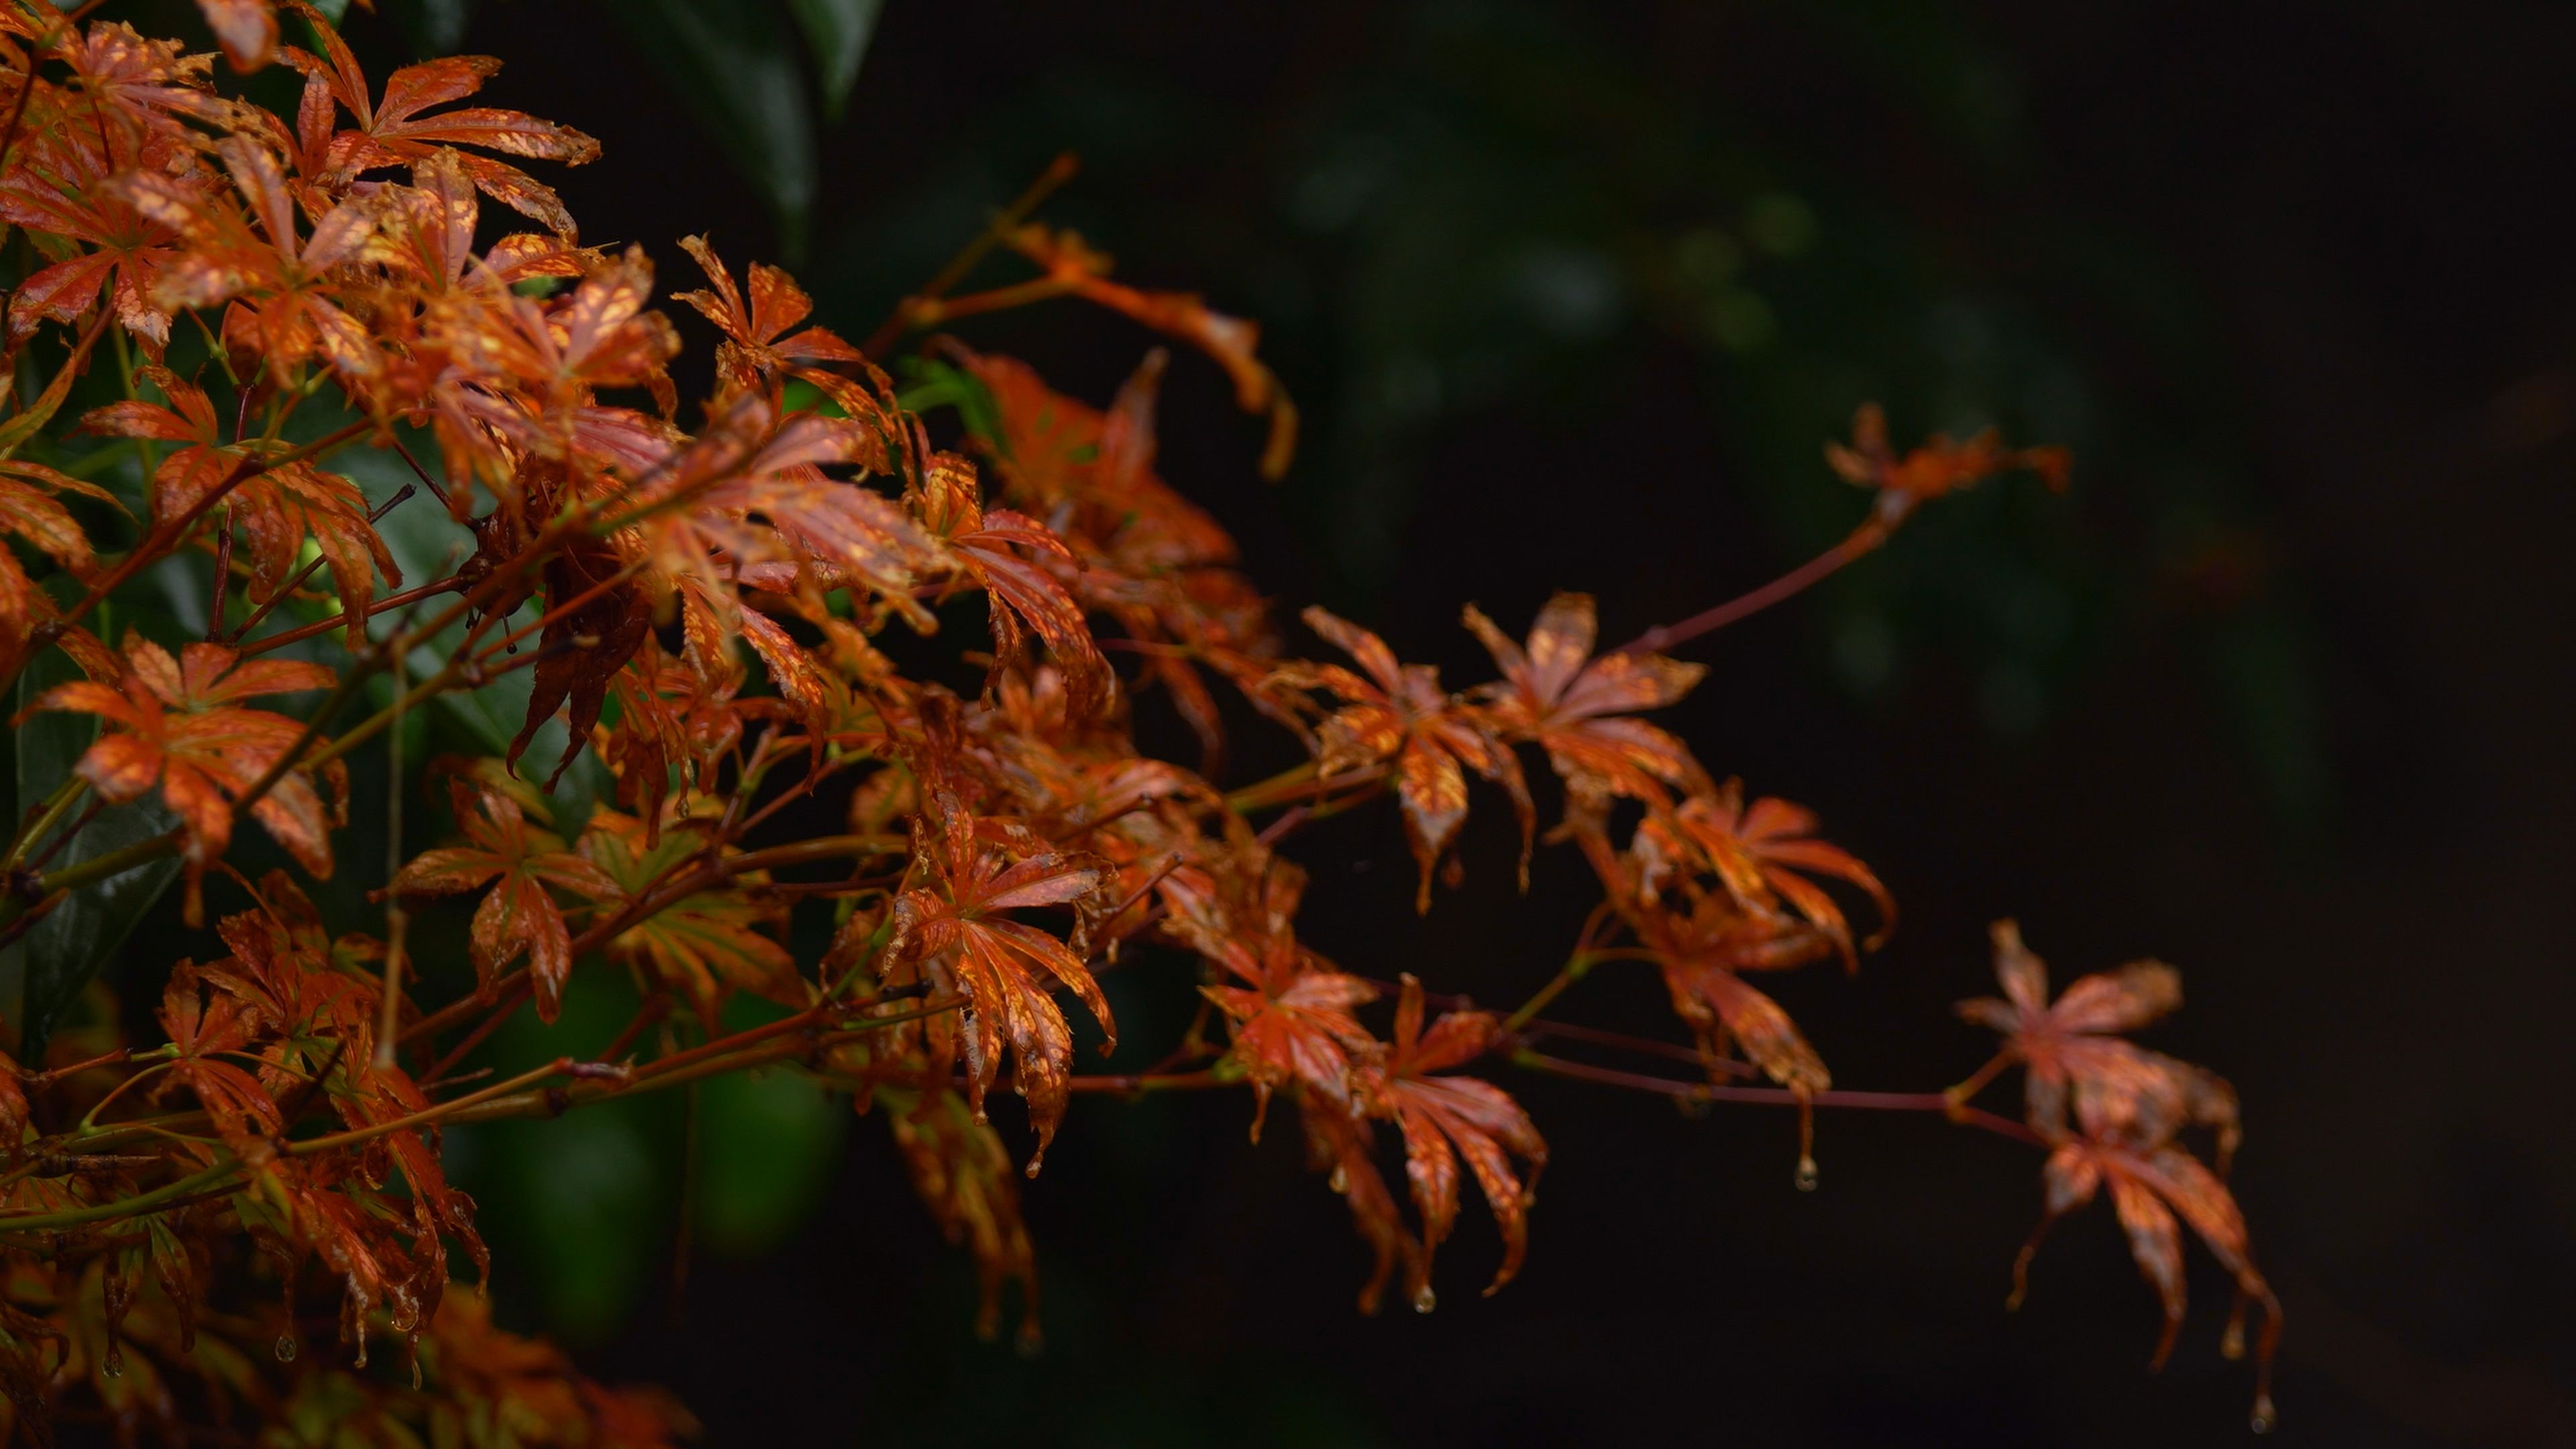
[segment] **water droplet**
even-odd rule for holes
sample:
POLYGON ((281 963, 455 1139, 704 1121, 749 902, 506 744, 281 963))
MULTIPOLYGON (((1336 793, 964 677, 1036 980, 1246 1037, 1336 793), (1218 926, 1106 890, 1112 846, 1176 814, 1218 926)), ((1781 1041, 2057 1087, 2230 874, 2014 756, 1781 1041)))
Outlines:
POLYGON ((1802 1155, 1797 1165, 1794 1180, 1796 1188, 1803 1192, 1812 1192, 1818 1189, 1820 1178, 1819 1169, 1812 1156, 1802 1155))
POLYGON ((2252 1413, 2249 1426, 2255 1434, 2268 1434, 2276 1425, 2276 1411, 2268 1393, 2258 1397, 2252 1413))
POLYGON ((1329 1180, 1330 1190, 1337 1194, 1347 1193, 1349 1183, 1346 1167, 1336 1163, 1329 1180))
POLYGON ((124 1377, 125 1369, 124 1356, 120 1346, 111 1345, 103 1357, 100 1367, 103 1373, 111 1379, 124 1377))
POLYGON ((1417 1313, 1429 1314, 1436 1308, 1437 1300, 1433 1289, 1426 1283, 1416 1288, 1412 1297, 1412 1305, 1417 1313))
POLYGON ((2241 1319, 2233 1319, 2227 1324, 2220 1348, 2222 1356, 2231 1361, 2241 1359, 2245 1351, 2244 1327, 2241 1319))
POLYGON ((283 1363, 292 1363, 297 1355, 297 1345, 292 1336, 282 1335, 275 1341, 274 1350, 276 1358, 283 1363))

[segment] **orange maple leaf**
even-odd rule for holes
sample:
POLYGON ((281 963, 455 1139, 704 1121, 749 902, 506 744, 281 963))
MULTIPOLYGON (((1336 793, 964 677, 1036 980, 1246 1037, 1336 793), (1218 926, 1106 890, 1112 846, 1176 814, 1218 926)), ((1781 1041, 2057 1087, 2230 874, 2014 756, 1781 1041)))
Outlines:
POLYGON ((1717 790, 1686 800, 1671 818, 1685 837, 1703 852, 1728 890, 1748 909, 1766 910, 1783 901, 1832 940, 1848 968, 1856 971, 1857 959, 1851 929, 1841 907, 1807 876, 1822 876, 1845 881, 1869 893, 1882 925, 1862 945, 1874 951, 1883 941, 1896 913, 1892 897, 1864 863, 1839 847, 1814 837, 1820 821, 1812 810, 1775 797, 1763 797, 1745 806, 1741 782, 1731 779, 1717 790))
POLYGON ((1067 1104, 1071 1033, 1051 994, 1055 985, 1069 986, 1115 1044, 1117 1029, 1090 969, 1057 938, 1001 913, 1033 907, 1080 904, 1101 890, 1104 864, 1086 856, 1039 847, 1019 855, 983 843, 958 809, 941 828, 917 818, 913 846, 915 884, 896 899, 885 963, 924 962, 966 1001, 964 1048, 969 1103, 979 1119, 1006 1046, 1017 1058, 1013 1085, 1026 1101, 1040 1143, 1027 1168, 1034 1176, 1067 1104))
POLYGON ((812 314, 812 300, 785 270, 757 262, 748 267, 748 297, 702 235, 682 238, 678 245, 696 260, 709 279, 711 289, 675 294, 675 300, 690 304, 726 335, 716 354, 718 372, 737 386, 754 387, 798 365, 822 362, 863 363, 864 354, 829 330, 816 325, 790 331, 812 314))
POLYGON ((2078 1098, 2080 1136, 2058 1140, 2044 1168, 2044 1214, 2016 1257, 2008 1307, 2018 1308, 2026 1296, 2028 1268, 2044 1235, 2059 1218, 2090 1203, 2106 1182, 2138 1268, 2157 1293, 2164 1319, 2150 1367, 2161 1369, 2173 1346, 2187 1309, 2181 1226, 2187 1224, 2232 1278, 2236 1298, 2221 1348, 2226 1358, 2243 1353, 2243 1318, 2248 1303, 2260 1303, 2266 1315, 2256 1347, 2257 1387, 2252 1419, 2258 1432, 2269 1428, 2275 1415, 2268 1384, 2283 1317, 2278 1299, 2253 1261, 2249 1232, 2237 1202, 2216 1174, 2171 1139, 2180 1119, 2145 1120, 2118 1114, 2097 1098, 2078 1098))
POLYGON ((1432 1075, 1479 1057, 1494 1043, 1500 1023, 1492 1014, 1453 1009, 1423 1030, 1424 1004, 1420 981, 1408 972, 1402 979, 1393 1039, 1376 1092, 1379 1111, 1394 1116, 1405 1142, 1408 1178, 1422 1223, 1415 1295, 1418 1308, 1428 1305, 1431 1258, 1453 1228, 1459 1209, 1459 1157, 1463 1156, 1494 1216, 1506 1247, 1501 1265, 1485 1291, 1490 1297, 1517 1274, 1527 1251, 1527 1216, 1548 1150, 1529 1116, 1509 1094, 1487 1082, 1457 1075, 1432 1075), (1513 1168, 1516 1156, 1530 1165, 1527 1185, 1513 1168))
POLYGON ((1197 347, 1225 369, 1235 388, 1238 405, 1247 413, 1268 413, 1271 427, 1261 466, 1264 478, 1283 477, 1294 453, 1298 412, 1275 375, 1255 355, 1260 331, 1255 323, 1212 310, 1195 294, 1144 291, 1108 280, 1110 258, 1086 246, 1077 234, 1029 223, 1010 234, 1009 245, 1047 271, 1048 278, 1070 292, 1197 347))
POLYGON ((595 900, 618 899, 621 887, 592 861, 565 849, 561 837, 526 818, 530 802, 490 785, 459 778, 450 781, 452 809, 468 844, 425 851, 404 866, 385 889, 398 896, 439 896, 493 885, 475 912, 470 936, 471 956, 479 980, 486 985, 523 953, 527 956, 540 1017, 554 1020, 571 963, 569 930, 562 912, 546 887, 559 886, 595 900))
POLYGON ((1043 563, 1022 558, 1016 549, 1074 566, 1076 558, 1060 537, 1035 520, 1008 509, 986 509, 980 502, 974 468, 965 458, 943 453, 933 459, 922 482, 922 523, 957 556, 965 572, 987 591, 995 646, 995 674, 1022 656, 1028 633, 1042 639, 1065 678, 1069 706, 1078 718, 1095 714, 1114 696, 1115 679, 1091 634, 1078 604, 1043 563))
POLYGON ((1891 528, 1920 504, 1966 488, 2000 472, 2022 467, 2037 473, 2054 492, 2066 490, 2072 459, 2065 448, 2054 446, 2007 448, 1991 427, 1960 443, 1940 433, 1901 457, 1891 446, 1884 411, 1873 401, 1857 410, 1851 444, 1827 443, 1827 462, 1843 479, 1877 492, 1877 522, 1891 528))
POLYGON ((1480 691, 1506 729, 1541 746, 1571 792, 1591 800, 1610 794, 1660 801, 1664 786, 1686 786, 1704 776, 1685 745, 1666 731, 1631 716, 1633 712, 1676 704, 1706 675, 1707 667, 1646 653, 1593 654, 1597 633, 1595 606, 1590 595, 1560 592, 1552 596, 1532 625, 1526 647, 1513 641, 1471 604, 1462 619, 1492 654, 1505 679, 1480 691))
MULTIPOLYGON (((322 554, 348 620, 346 636, 352 648, 362 646, 377 573, 398 586, 402 574, 370 521, 363 493, 351 482, 301 460, 258 469, 234 484, 224 501, 247 540, 252 573, 247 593, 255 603, 265 603, 276 596, 296 570, 308 537, 322 554)), ((163 523, 187 516, 206 494, 252 463, 246 447, 222 443, 219 420, 206 392, 155 364, 140 369, 170 400, 169 407, 135 400, 104 405, 83 416, 81 428, 98 433, 182 443, 154 473, 154 513, 163 523)))
MULTIPOLYGON (((581 131, 515 111, 477 106, 423 113, 476 93, 503 63, 490 56, 443 57, 394 70, 387 78, 381 95, 371 101, 368 80, 336 30, 309 15, 328 61, 289 46, 282 59, 306 76, 306 94, 299 118, 300 139, 336 178, 352 178, 369 169, 420 161, 445 148, 469 146, 514 156, 581 165, 599 156, 599 142, 581 131), (333 102, 357 122, 355 129, 330 134, 333 102)), ((568 238, 576 234, 574 219, 553 190, 509 164, 469 151, 454 151, 457 161, 479 190, 568 238)))
MULTIPOLYGON (((634 964, 684 993, 697 1007, 712 1036, 721 1034, 716 1013, 726 995, 740 989, 786 1005, 803 1005, 804 990, 790 952, 763 930, 775 931, 784 922, 784 908, 758 894, 767 876, 748 873, 734 876, 728 884, 671 900, 606 943, 610 957, 634 964)), ((615 894, 599 897, 603 910, 614 912, 642 898, 714 847, 704 832, 683 819, 655 833, 634 817, 603 809, 594 812, 577 845, 578 853, 616 886, 615 894)))
MULTIPOLYGON (((87 578, 95 558, 87 533, 53 494, 71 492, 103 500, 122 509, 113 496, 94 485, 41 464, 0 459, 0 533, 13 533, 38 547, 77 577, 87 578)), ((22 646, 34 624, 55 614, 54 604, 25 572, 14 551, 0 543, 0 652, 22 646)))
POLYGON ((2033 1127, 2055 1140, 2069 1132, 2069 1110, 2129 1127, 2178 1120, 2208 1126, 2218 1133, 2217 1162, 2223 1172, 2237 1145, 2239 1133, 2236 1096, 2226 1082, 2202 1068, 2141 1047, 2114 1035, 2148 1025, 2181 1005, 2180 973, 2162 962, 2143 961, 2078 978, 2050 1003, 2045 963, 2025 946, 2016 922, 2004 919, 1992 925, 1996 972, 2007 996, 1960 1002, 1960 1016, 2005 1034, 1999 1055, 1948 1094, 1962 1103, 1998 1071, 2014 1063, 2024 1067, 2026 1111, 2033 1127))
POLYGON ((1326 778, 1376 763, 1391 762, 1409 843, 1420 867, 1416 910, 1428 912, 1433 868, 1453 843, 1467 815, 1466 768, 1505 789, 1520 820, 1525 843, 1534 831, 1534 809, 1517 759, 1497 735, 1493 725, 1443 692, 1432 666, 1401 664, 1378 635, 1313 606, 1301 614, 1308 627, 1355 658, 1364 673, 1329 664, 1292 663, 1272 672, 1271 684, 1327 691, 1344 703, 1318 729, 1317 769, 1326 778))
MULTIPOLYGON (((120 803, 138 798, 158 784, 163 801, 186 828, 183 858, 198 873, 227 849, 233 824, 233 802, 305 735, 300 722, 268 711, 238 707, 240 699, 326 688, 334 675, 321 665, 268 658, 239 663, 238 651, 210 643, 188 643, 176 660, 162 647, 129 630, 122 645, 124 674, 113 684, 95 679, 60 684, 39 697, 29 709, 92 713, 115 725, 92 744, 75 767, 105 800, 120 803)), ((314 876, 327 879, 332 868, 329 840, 330 813, 305 775, 289 771, 252 805, 254 817, 314 876)), ((344 794, 346 774, 334 772, 333 779, 344 794)))

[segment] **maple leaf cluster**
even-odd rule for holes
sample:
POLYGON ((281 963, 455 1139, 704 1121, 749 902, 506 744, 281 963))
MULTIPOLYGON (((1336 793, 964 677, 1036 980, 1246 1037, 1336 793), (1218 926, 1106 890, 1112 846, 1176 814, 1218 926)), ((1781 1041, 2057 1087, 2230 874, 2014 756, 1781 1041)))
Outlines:
MULTIPOLYGON (((891 343, 958 318, 1070 296, 1207 355, 1270 426, 1264 471, 1287 467, 1296 415, 1247 321, 1111 279, 1108 259, 1014 209, 984 239, 1039 275, 975 294, 930 287, 864 348, 823 327, 788 273, 679 240, 704 284, 674 296, 719 335, 693 430, 670 369, 683 344, 645 252, 583 246, 569 208, 520 162, 583 163, 598 146, 569 127, 467 102, 499 62, 451 57, 369 81, 329 21, 297 0, 203 0, 231 69, 283 64, 304 80, 291 118, 219 89, 211 54, 15 0, 0 4, 0 211, 37 257, 0 308, 5 361, 53 379, 0 427, 0 596, 0 678, 62 657, 26 709, 96 731, 7 843, 0 934, 15 940, 78 896, 175 856, 198 952, 169 966, 155 1021, 124 1032, 111 1013, 19 1022, 0 1075, 0 1377, 13 1430, 81 1412, 133 1429, 256 1420, 367 1443, 662 1445, 691 1431, 678 1405, 584 1379, 557 1349, 491 1327, 475 1205, 444 1177, 441 1133, 770 1066, 884 1120, 924 1205, 978 1263, 989 1334, 1014 1283, 1034 1343, 1037 1256, 1019 1199, 1076 1100, 1241 1090, 1252 1137, 1283 1112, 1367 1247, 1363 1309, 1392 1286, 1424 1312, 1472 1180, 1501 1240, 1488 1294, 1523 1270, 1547 1139, 1498 1069, 1796 1110, 1799 1184, 1816 1184, 1813 1112, 1838 1104, 1826 1059, 1761 981, 1822 961, 1854 972, 1895 923, 1891 893, 1803 807, 1745 791, 1644 714, 1681 702, 1707 672, 1667 652, 1753 606, 1742 601, 1605 651, 1591 597, 1556 594, 1520 638, 1468 606, 1495 677, 1457 689, 1355 622, 1306 609, 1324 657, 1302 658, 1218 523, 1156 472, 1157 347, 1105 409, 1057 394, 1026 365, 935 335, 921 345, 977 402, 952 429, 878 365, 891 343), (1305 821, 1385 799, 1400 816, 1429 913, 1479 801, 1509 808, 1524 887, 1542 841, 1587 861, 1599 901, 1554 980, 1509 1014, 1326 958, 1299 933, 1307 876, 1285 847, 1305 821), (300 883, 334 875, 358 750, 387 751, 391 801, 445 799, 442 844, 398 853, 363 920, 336 934, 300 883), (461 1069, 516 1010, 553 1023, 575 971, 636 981, 643 1007, 608 1047, 489 1082, 461 1069), (494 755, 402 768, 405 715, 527 670, 524 723, 494 755), (1141 1070, 1083 1074, 1078 1043, 1121 1041, 1102 978, 1114 968, 1200 1004, 1191 1028, 1141 1070), (1596 967, 1656 975, 1684 1040, 1624 1037, 1546 1014, 1596 967), (102 621, 147 570, 208 592, 202 638, 102 621), (1306 763, 1234 789, 1218 778, 1238 704, 1294 734, 1306 763), (377 525, 406 503, 453 541, 437 577, 405 581, 377 525), (419 484, 374 505, 332 459, 344 447, 398 454, 419 484), (114 851, 64 854, 90 819, 158 807, 172 823, 114 851), (1199 737, 1197 768, 1142 753, 1137 714, 1167 707, 1199 737), (413 912, 457 913, 462 960, 413 948, 413 912), (292 862, 254 878, 235 865, 246 817, 292 862), (569 745, 540 778, 522 756, 560 718, 569 745), (1024 1151, 991 1110, 1001 1087, 1024 1099, 1024 1151), (604 783, 587 810, 554 793, 576 767, 604 783), (410 1375, 368 1369, 373 1338, 399 1341, 410 1375), (1606 1064, 1602 1052, 1690 1065, 1687 1077, 1606 1064), (800 917, 830 932, 818 957, 789 949, 800 917)), ((2107 1191, 2167 1317, 2160 1362, 2182 1317, 2185 1225, 2265 1314, 2266 1363, 2280 1317, 2222 1177, 2238 1137, 2235 1096, 2213 1075, 2120 1040, 2179 999, 2167 967, 2083 978, 2056 1000, 2008 925, 1996 937, 2006 998, 1962 1008, 2006 1036, 2003 1055, 1955 1090, 1910 1101, 2040 1145, 2047 1221, 2107 1191), (2009 1067, 2028 1081, 2018 1120, 1970 1102, 2009 1067), (2214 1168, 2183 1144, 2214 1133, 2214 1168)), ((1764 602, 1882 542, 1914 506, 2013 467, 2063 483, 2064 455, 1980 438, 1897 454, 1873 408, 1828 461, 1880 500, 1845 547, 1749 600, 1764 602)))

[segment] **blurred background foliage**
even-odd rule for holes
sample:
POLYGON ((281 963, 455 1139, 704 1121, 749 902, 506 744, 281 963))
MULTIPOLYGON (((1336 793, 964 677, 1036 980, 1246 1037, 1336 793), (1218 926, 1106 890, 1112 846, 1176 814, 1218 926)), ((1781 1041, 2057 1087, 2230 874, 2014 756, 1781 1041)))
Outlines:
MULTIPOLYGON (((1818 458, 1866 398, 1885 402, 1901 439, 1987 427, 2075 451, 2073 493, 1991 487, 1925 512, 1891 549, 1703 651, 1718 673, 1675 723, 1717 767, 1817 805, 1908 905, 1907 937, 1871 980, 1790 1000, 1856 1085, 1928 1085, 1974 1063, 1945 1006, 1982 986, 1981 922, 2015 909, 2068 971, 2161 949, 2186 965, 2196 1007, 2163 1045, 2237 1076, 2256 1132, 2240 1184, 2293 1316, 2283 1407, 2319 1443, 2534 1443, 2575 1423, 2576 1331, 2503 1328, 2576 1284, 2561 1224, 2576 1195, 2566 1143, 2493 1104, 2528 1099, 2571 927, 2537 822, 2565 802, 2563 628, 2528 643, 2565 505, 2576 299, 2559 276, 2570 25, 2498 2, 2441 27, 2391 5, 2046 7, 1905 0, 1333 0, 1054 6, 879 0, 382 0, 349 34, 371 69, 458 50, 505 57, 491 96, 599 134, 606 158, 556 180, 595 243, 643 243, 681 288, 680 230, 798 270, 830 326, 861 336, 1063 149, 1084 172, 1045 212, 1119 258, 1121 275, 1253 318, 1307 425, 1290 480, 1266 489, 1215 369, 1183 357, 1165 390, 1162 471, 1242 535, 1252 574, 1286 603, 1326 602, 1467 682, 1483 667, 1454 620, 1470 597, 1510 624, 1559 585, 1597 592, 1613 639, 1717 602, 1832 543, 1863 507, 1818 458), (2450 1083, 2355 1108, 2353 1083, 2431 1059, 2450 1083)), ((2126 1374, 2151 1312, 2103 1222, 2046 1264, 2049 1306, 2010 1323, 1989 1310, 2034 1202, 2023 1159, 1906 1124, 1830 1122, 1827 1193, 1795 1198, 1774 1122, 1655 1122, 1647 1105, 1529 1087, 1558 1155, 1530 1273, 1503 1297, 1414 1324, 1349 1317, 1359 1249, 1282 1134, 1247 1154, 1235 1102, 1077 1111, 1028 1199, 1046 1285, 1047 1351, 1029 1362, 971 1339, 971 1273, 922 1220, 878 1123, 776 1076, 450 1137, 496 1244, 504 1318, 559 1331, 607 1368, 669 1381, 731 1441, 1010 1442, 1342 1444, 1418 1439, 1615 1441, 1724 1426, 1751 1443, 2177 1444, 2234 1429, 2243 1387, 2196 1339, 2159 1383, 2126 1374)), ((1517 999, 1574 920, 1511 900, 1499 832, 1460 901, 1420 923, 1403 911, 1391 823, 1317 830, 1316 941, 1358 969, 1474 980, 1486 1000, 1517 999)), ((1151 343, 1127 323, 1058 306, 960 327, 1103 402, 1151 343)), ((505 1072, 611 1034, 634 993, 589 969, 552 1034, 522 1019, 483 1050, 505 1072)), ((411 755, 492 751, 510 725, 448 711, 412 721, 411 755)), ((187 950, 167 898, 137 928, 136 961, 187 950)), ((1123 971, 1108 983, 1135 1036, 1169 1003, 1123 971)), ((422 960, 461 960, 461 911, 415 925, 422 960)), ((188 34, 185 3, 150 0, 137 22, 188 34)), ((70 750, 24 731, 19 762, 70 750)))

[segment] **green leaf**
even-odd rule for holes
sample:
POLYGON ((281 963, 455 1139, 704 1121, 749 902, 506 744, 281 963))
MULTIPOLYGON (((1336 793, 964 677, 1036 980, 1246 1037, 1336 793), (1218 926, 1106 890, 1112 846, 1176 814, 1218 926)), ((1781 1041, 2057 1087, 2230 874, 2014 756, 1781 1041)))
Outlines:
MULTIPOLYGON (((19 1013, 26 1061, 40 1061, 44 1041, 180 871, 176 858, 162 858, 72 893, 39 921, 10 949, 23 968, 19 1013)), ((17 799, 30 807, 50 796, 66 779, 99 730, 95 716, 49 711, 30 715, 14 730, 17 799)), ((46 865, 56 871, 165 833, 180 823, 153 796, 101 811, 68 840, 46 865)), ((49 650, 27 665, 18 682, 15 711, 24 711, 44 691, 81 674, 65 655, 49 650)))
POLYGON ((813 51, 826 115, 837 122, 845 107, 882 8, 882 0, 789 0, 790 9, 813 51))
POLYGON ((961 424, 979 441, 1006 448, 998 404, 980 378, 941 359, 915 356, 902 359, 899 364, 906 384, 897 393, 897 404, 910 411, 922 413, 943 405, 956 407, 961 424))
POLYGON ((851 1113, 847 1106, 800 1072, 777 1069, 715 1077, 699 1085, 698 1156, 694 1171, 696 1236, 712 1252, 737 1257, 753 1256, 778 1246, 820 1206, 839 1160, 851 1113))
POLYGON ((679 93, 767 203, 779 228, 781 256, 793 266, 802 260, 805 232, 817 187, 816 146, 806 93, 790 40, 767 5, 737 0, 623 0, 610 8, 647 59, 679 93))
MULTIPOLYGON (((502 1259, 521 1275, 553 1332, 576 1343, 594 1343, 617 1331, 665 1259, 678 1178, 682 1094, 664 1092, 587 1105, 558 1119, 505 1120, 459 1125, 447 1135, 445 1150, 451 1177, 485 1205, 481 1218, 502 1259)), ((504 1076, 564 1055, 579 1057, 603 1049, 640 1003, 630 983, 586 960, 566 984, 560 1017, 549 1027, 524 1010, 511 1015, 475 1061, 504 1076)))
POLYGON ((349 5, 349 0, 311 0, 314 8, 336 27, 342 23, 349 5))

